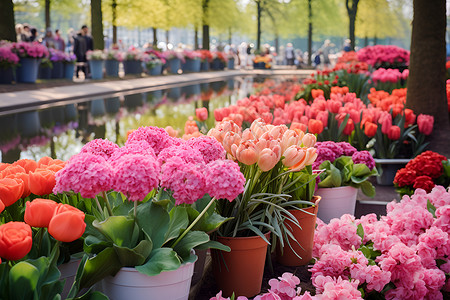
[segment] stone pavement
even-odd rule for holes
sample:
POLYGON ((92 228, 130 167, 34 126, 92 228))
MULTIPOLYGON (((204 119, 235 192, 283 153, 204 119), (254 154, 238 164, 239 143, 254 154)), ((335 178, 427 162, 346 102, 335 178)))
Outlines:
MULTIPOLYGON (((97 81, 93 80, 77 83, 68 82, 69 85, 46 88, 40 88, 40 84, 35 84, 36 88, 31 90, 17 91, 11 85, 11 91, 0 93, 0 114, 17 112, 22 109, 31 107, 40 108, 63 101, 75 101, 80 98, 93 97, 116 93, 142 89, 153 90, 168 88, 175 85, 184 84, 193 84, 199 82, 223 80, 224 79, 236 76, 284 76, 284 75, 305 77, 311 74, 314 70, 280 69, 272 70, 233 70, 192 73, 177 75, 147 76, 140 78, 131 78, 127 77, 123 79, 97 81)), ((3 91, 8 87, 2 86, 3 91)))

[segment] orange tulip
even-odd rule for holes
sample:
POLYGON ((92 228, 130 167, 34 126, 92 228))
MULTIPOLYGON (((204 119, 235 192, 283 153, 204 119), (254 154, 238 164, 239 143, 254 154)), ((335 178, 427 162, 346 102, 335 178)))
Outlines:
POLYGON ((371 137, 375 136, 375 135, 377 131, 377 125, 373 123, 369 122, 366 122, 364 128, 364 132, 366 136, 371 137))
POLYGON ((311 95, 313 99, 318 98, 316 97, 322 96, 324 95, 324 91, 320 89, 312 89, 311 91, 311 95))
POLYGON ((29 179, 29 174, 23 173, 17 173, 13 175, 9 175, 5 178, 12 178, 10 179, 18 178, 22 180, 23 182, 23 186, 24 188, 23 193, 21 196, 21 198, 25 198, 29 196, 31 192, 30 191, 28 183, 29 179))
POLYGON ((55 210, 58 205, 58 203, 52 200, 38 198, 30 202, 30 201, 26 202, 26 207, 25 212, 24 219, 26 223, 33 227, 38 227, 42 228, 44 227, 48 227, 51 219, 52 219, 55 210))
POLYGON ((319 120, 310 119, 308 123, 308 131, 313 134, 319 134, 323 131, 324 127, 323 128, 323 123, 319 120))
POLYGON ((24 257, 28 254, 31 249, 32 245, 32 232, 31 227, 27 224, 23 222, 10 222, 0 226, 0 256, 8 260, 16 260, 20 259, 24 257))
POLYGON ((38 168, 43 168, 48 165, 52 165, 51 164, 53 161, 54 160, 50 157, 46 156, 44 157, 43 157, 39 160, 37 164, 38 164, 38 168))
POLYGON ((24 168, 26 173, 33 172, 34 172, 37 167, 38 167, 38 163, 36 161, 29 159, 21 159, 13 163, 13 165, 18 165, 24 168))
POLYGON ((1 173, 4 169, 5 169, 11 165, 7 163, 0 163, 0 175, 1 173))
POLYGON ((58 204, 58 206, 56 207, 54 215, 50 221, 48 228, 48 232, 56 239, 63 242, 71 242, 81 237, 85 231, 86 225, 84 221, 85 216, 83 212, 69 205, 65 204, 58 204))
POLYGON ((18 178, 2 178, 4 179, 0 179, 0 199, 4 204, 5 206, 9 206, 13 204, 19 199, 20 199, 24 191, 24 184, 22 179, 18 178))
POLYGON ((0 213, 3 212, 4 208, 5 210, 5 205, 0 199, 0 213))
POLYGON ((10 175, 13 175, 17 173, 26 173, 25 169, 19 165, 10 165, 4 169, 0 174, 0 178, 5 178, 10 175))
POLYGON ((51 193, 56 183, 55 178, 55 172, 48 170, 37 169, 34 173, 29 173, 29 188, 31 192, 36 195, 46 195, 51 193))

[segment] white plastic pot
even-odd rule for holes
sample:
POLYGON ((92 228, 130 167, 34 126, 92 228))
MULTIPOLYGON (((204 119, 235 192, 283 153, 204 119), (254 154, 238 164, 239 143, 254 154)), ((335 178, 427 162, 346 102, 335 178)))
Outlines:
POLYGON ((61 299, 65 299, 67 296, 73 284, 78 267, 81 260, 82 259, 76 258, 71 258, 69 262, 59 265, 58 268, 61 274, 60 279, 61 280, 65 280, 65 282, 62 293, 61 294, 61 299))
POLYGON ((356 188, 349 186, 341 186, 343 187, 327 188, 320 188, 316 191, 315 195, 321 197, 320 205, 317 216, 317 217, 327 224, 330 220, 334 218, 339 218, 345 214, 349 214, 354 215, 355 211, 357 192, 358 191, 356 188))
POLYGON ((114 277, 110 276, 106 278, 102 281, 103 285, 103 293, 108 296, 110 300, 160 300, 188 300, 191 282, 195 263, 187 263, 182 265, 176 270, 164 272, 155 276, 148 276, 138 272, 135 268, 127 267, 123 267, 114 277))

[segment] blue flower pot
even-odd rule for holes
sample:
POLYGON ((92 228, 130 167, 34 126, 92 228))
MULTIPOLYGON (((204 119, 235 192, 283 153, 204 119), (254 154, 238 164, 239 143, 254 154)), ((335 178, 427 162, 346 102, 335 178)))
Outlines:
POLYGON ((40 66, 39 68, 38 77, 40 79, 44 79, 46 80, 51 79, 52 72, 52 68, 50 67, 44 67, 40 66))
POLYGON ((234 69, 235 62, 234 58, 228 60, 227 68, 230 70, 234 69))
POLYGON ((40 59, 34 58, 20 58, 19 65, 17 69, 16 78, 17 82, 28 83, 35 83, 36 79, 37 79, 40 61, 40 59))
POLYGON ((10 67, 9 67, 5 69, 0 69, 0 84, 11 84, 11 83, 14 79, 13 69, 10 67))
POLYGON ((90 102, 90 113, 92 117, 99 117, 105 115, 106 111, 106 109, 105 104, 103 99, 95 99, 90 102))
POLYGON ((132 74, 139 74, 139 76, 142 72, 142 62, 139 60, 127 60, 123 62, 125 75, 132 74))
POLYGON ((168 63, 169 73, 176 74, 178 73, 178 71, 181 67, 181 60, 177 58, 173 58, 173 59, 168 60, 168 63))
POLYGON ((51 74, 51 78, 54 79, 62 79, 64 75, 64 67, 63 62, 59 61, 57 62, 52 62, 53 66, 51 74))
POLYGON ((109 98, 105 99, 106 112, 109 114, 115 114, 119 112, 121 104, 120 101, 121 100, 117 97, 111 97, 113 98, 109 98))
POLYGON ((68 63, 64 64, 64 78, 68 80, 72 80, 73 79, 75 66, 73 63, 68 63))
POLYGON ((188 72, 198 72, 200 71, 201 63, 200 59, 186 59, 186 62, 182 65, 183 73, 188 72))
POLYGON ((89 63, 90 70, 92 79, 103 79, 103 74, 104 60, 90 60, 89 63))
POLYGON ((41 127, 40 119, 38 111, 32 111, 28 112, 18 113, 18 131, 21 136, 30 137, 36 136, 39 134, 41 127))
POLYGON ((200 68, 201 71, 208 71, 209 69, 209 62, 207 61, 201 61, 200 68))
POLYGON ((150 75, 161 75, 162 73, 162 64, 157 64, 153 66, 154 67, 150 69, 149 72, 150 75))
POLYGON ((220 60, 216 58, 217 59, 215 59, 211 62, 210 67, 213 70, 220 70, 221 64, 220 60))
POLYGON ((105 60, 105 72, 106 76, 111 77, 118 77, 119 67, 119 61, 111 59, 107 60, 105 60))

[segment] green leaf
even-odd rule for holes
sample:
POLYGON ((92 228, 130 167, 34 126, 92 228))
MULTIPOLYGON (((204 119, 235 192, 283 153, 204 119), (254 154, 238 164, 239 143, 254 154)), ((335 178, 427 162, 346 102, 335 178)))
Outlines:
POLYGON ((149 261, 143 265, 135 267, 137 271, 143 274, 150 276, 154 276, 159 274, 164 271, 169 271, 178 269, 180 267, 181 263, 177 255, 177 253, 170 248, 159 248, 152 251, 149 261))
POLYGON ((354 164, 353 169, 352 176, 355 177, 363 177, 368 176, 371 172, 367 165, 363 164, 354 164))
POLYGON ((152 243, 147 240, 142 240, 136 247, 132 249, 124 247, 120 247, 114 244, 114 249, 118 258, 120 262, 121 266, 128 267, 133 267, 138 265, 142 265, 150 254, 152 249, 152 243))
POLYGON ((170 216, 167 210, 167 206, 168 202, 164 201, 154 202, 156 201, 149 201, 139 205, 137 211, 137 215, 136 219, 140 227, 148 234, 150 238, 153 243, 153 249, 161 248, 165 241, 166 235, 169 229, 170 221, 170 216))
MULTIPOLYGON (((342 179, 341 174, 338 168, 337 169, 334 165, 330 164, 329 167, 330 169, 324 172, 325 174, 325 178, 323 178, 321 182, 317 185, 320 187, 325 188, 336 187, 340 187, 341 185, 342 179)), ((321 177, 322 179, 322 174, 321 177)))
POLYGON ((40 278, 40 272, 37 267, 26 261, 22 261, 14 265, 10 270, 9 276, 9 280, 10 296, 14 299, 21 299, 25 300, 29 299, 33 299, 33 295, 38 285, 38 282, 40 278))
POLYGON ((110 247, 97 254, 97 255, 87 260, 84 266, 83 272, 80 278, 80 289, 92 286, 94 284, 99 281, 108 276, 114 276, 122 267, 115 251, 112 247, 110 247))
POLYGON ((98 291, 93 291, 91 288, 88 292, 81 296, 76 298, 68 298, 65 300, 109 300, 109 298, 105 295, 98 291))
POLYGON ((357 234, 360 238, 361 236, 361 241, 365 240, 364 239, 364 229, 362 225, 363 224, 358 224, 357 229, 357 234))
POLYGON ((180 241, 174 248, 173 250, 184 260, 185 258, 189 257, 191 250, 200 245, 209 241, 209 235, 202 231, 189 231, 180 241))
POLYGON ((428 198, 427 203, 427 210, 432 214, 434 218, 436 218, 435 211, 436 211, 436 207, 432 204, 430 200, 428 198))
POLYGON ((375 188, 369 181, 365 181, 361 183, 360 186, 361 189, 364 194, 369 197, 374 197, 376 192, 375 189, 375 188))
POLYGON ((209 249, 217 249, 222 251, 229 252, 231 251, 231 248, 217 241, 216 241, 211 240, 206 243, 204 243, 194 248, 197 249, 202 250, 209 249))
POLYGON ((186 211, 185 207, 181 206, 174 206, 170 212, 169 214, 170 216, 170 220, 169 227, 164 240, 164 244, 173 239, 179 236, 183 230, 185 230, 189 225, 189 221, 188 214, 186 211))
POLYGON ((133 248, 137 242, 139 231, 133 219, 129 219, 124 216, 110 216, 105 221, 99 222, 96 220, 91 224, 100 231, 103 235, 111 240, 115 244, 119 246, 124 247, 133 248))
POLYGON ((113 243, 111 241, 107 241, 101 240, 91 234, 84 239, 84 246, 83 250, 87 253, 98 253, 108 247, 112 246, 113 243))

